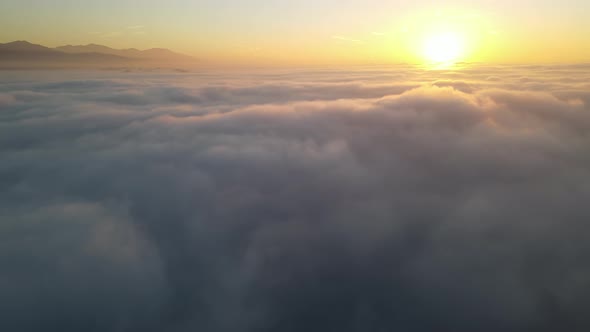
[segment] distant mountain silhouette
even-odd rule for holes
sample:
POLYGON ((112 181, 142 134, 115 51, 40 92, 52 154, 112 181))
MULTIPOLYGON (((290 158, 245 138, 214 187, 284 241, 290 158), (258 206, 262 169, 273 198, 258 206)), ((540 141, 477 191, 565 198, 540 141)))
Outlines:
POLYGON ((31 52, 44 52, 51 51, 51 49, 47 47, 30 43, 26 41, 16 41, 4 44, 0 44, 0 51, 10 51, 31 52))
POLYGON ((30 43, 26 41, 16 41, 0 45, 0 68, 55 67, 93 67, 116 66, 131 66, 136 65, 140 66, 163 65, 167 63, 194 63, 197 59, 184 55, 165 49, 155 48, 147 50, 127 49, 119 50, 104 46, 94 44, 74 46, 70 45, 52 48, 30 43))
POLYGON ((87 45, 69 45, 57 47, 54 49, 67 53, 98 53, 107 54, 130 58, 153 60, 171 60, 190 61, 194 61, 195 59, 189 56, 173 52, 167 49, 159 48, 154 48, 146 50, 140 50, 132 48, 128 49, 115 49, 101 45, 93 44, 89 44, 87 45))

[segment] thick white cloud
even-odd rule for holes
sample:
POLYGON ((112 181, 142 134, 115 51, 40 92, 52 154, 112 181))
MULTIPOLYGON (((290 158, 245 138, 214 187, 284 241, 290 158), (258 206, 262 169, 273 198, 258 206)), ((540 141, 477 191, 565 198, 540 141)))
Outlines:
POLYGON ((386 330, 419 331, 447 330, 460 331, 587 331, 590 322, 584 313, 590 302, 590 230, 588 226, 590 191, 590 67, 580 66, 471 67, 455 71, 423 71, 415 68, 217 73, 12 72, 0 81, 0 239, 0 293, 4 300, 0 312, 2 330, 111 331, 375 331, 386 330))

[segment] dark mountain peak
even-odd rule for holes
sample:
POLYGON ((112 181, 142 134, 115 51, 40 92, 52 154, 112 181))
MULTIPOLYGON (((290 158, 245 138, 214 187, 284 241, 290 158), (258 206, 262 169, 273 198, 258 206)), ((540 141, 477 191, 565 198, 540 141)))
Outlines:
POLYGON ((0 44, 0 62, 11 63, 33 63, 36 65, 43 64, 53 66, 80 65, 88 66, 111 65, 117 64, 126 65, 132 64, 147 65, 165 65, 168 63, 192 63, 196 60, 189 56, 179 54, 167 49, 161 48, 154 48, 147 50, 139 50, 134 48, 126 49, 116 49, 97 44, 77 45, 65 45, 54 48, 50 48, 25 41, 16 41, 10 43, 0 44))
POLYGON ((36 45, 27 41, 21 40, 17 40, 19 41, 15 41, 4 44, 7 45, 14 45, 12 46, 21 45, 36 45))
POLYGON ((107 53, 111 54, 115 50, 106 46, 95 44, 88 44, 86 45, 68 45, 57 47, 55 49, 63 52, 72 53, 91 53, 96 52, 101 53, 99 52, 107 53))
POLYGON ((47 47, 41 45, 33 44, 27 41, 19 40, 20 41, 16 41, 3 44, 0 44, 0 50, 11 51, 50 51, 51 49, 47 47))
POLYGON ((86 47, 90 47, 100 49, 114 50, 113 48, 103 45, 91 43, 92 44, 87 44, 86 47))
POLYGON ((165 48, 153 48, 145 50, 140 50, 135 48, 121 49, 115 49, 103 45, 93 44, 89 44, 85 45, 68 45, 55 48, 56 50, 68 53, 101 53, 113 55, 144 60, 159 61, 168 60, 195 61, 192 57, 177 53, 165 48))

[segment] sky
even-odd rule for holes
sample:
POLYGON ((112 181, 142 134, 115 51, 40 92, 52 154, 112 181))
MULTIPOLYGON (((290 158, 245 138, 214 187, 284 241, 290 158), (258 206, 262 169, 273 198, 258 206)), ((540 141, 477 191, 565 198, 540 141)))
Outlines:
POLYGON ((566 62, 582 62, 590 60, 590 23, 587 19, 590 2, 582 0, 551 1, 547 0, 498 1, 410 1, 360 0, 337 1, 333 0, 314 1, 258 0, 246 1, 224 0, 193 0, 149 1, 127 0, 83 1, 63 0, 49 1, 33 0, 25 1, 4 0, 0 14, 0 42, 25 40, 50 46, 96 43, 118 48, 140 48, 165 47, 198 57, 227 63, 360 64, 418 63, 424 60, 423 44, 437 34, 450 32, 461 44, 461 61, 474 62, 517 63, 566 62))
POLYGON ((590 2, 569 0, 423 1, 347 0, 160 1, 0 0, 0 43, 22 40, 49 46, 96 43, 118 48, 168 48, 198 57, 185 66, 183 57, 149 58, 49 51, 18 42, 0 48, 0 331, 33 332, 330 332, 445 332, 590 332, 590 71, 590 2))

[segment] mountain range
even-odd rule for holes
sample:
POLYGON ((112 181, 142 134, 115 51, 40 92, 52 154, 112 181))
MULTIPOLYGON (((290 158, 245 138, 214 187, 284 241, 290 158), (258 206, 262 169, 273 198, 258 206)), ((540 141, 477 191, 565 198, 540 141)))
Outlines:
POLYGON ((154 48, 146 50, 130 49, 114 49, 106 46, 94 44, 82 45, 69 45, 52 48, 23 41, 0 44, 0 68, 45 67, 93 67, 116 66, 127 66, 131 65, 144 66, 175 64, 188 64, 197 62, 197 59, 162 48, 154 48))

